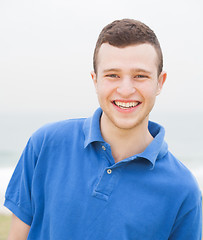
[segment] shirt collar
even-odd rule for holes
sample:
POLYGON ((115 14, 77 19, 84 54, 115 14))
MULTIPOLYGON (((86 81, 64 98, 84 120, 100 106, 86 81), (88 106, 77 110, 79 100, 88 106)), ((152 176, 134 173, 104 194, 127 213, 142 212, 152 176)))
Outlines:
MULTIPOLYGON (((151 134, 154 138, 153 140, 142 153, 133 156, 127 159, 129 160, 133 160, 137 158, 143 158, 147 160, 152 164, 152 168, 154 168, 155 163, 157 159, 162 158, 168 151, 168 146, 166 142, 164 141, 165 131, 163 127, 155 122, 149 121, 148 128, 151 134)), ((100 118, 102 113, 102 109, 98 108, 92 117, 86 119, 84 123, 83 129, 85 137, 84 145, 84 149, 85 148, 90 144, 94 142, 105 142, 101 134, 100 127, 100 118)))
POLYGON ((150 121, 149 120, 148 128, 151 134, 154 138, 153 140, 141 154, 136 155, 137 157, 144 158, 150 161, 152 165, 152 169, 154 168, 156 160, 162 158, 168 151, 168 146, 166 142, 164 141, 165 133, 165 129, 160 125, 154 122, 150 121))
POLYGON ((90 143, 98 141, 101 142, 105 142, 101 134, 100 127, 100 120, 102 112, 102 109, 100 108, 98 108, 95 112, 93 116, 89 118, 86 119, 84 123, 83 129, 85 137, 84 145, 85 149, 90 143))

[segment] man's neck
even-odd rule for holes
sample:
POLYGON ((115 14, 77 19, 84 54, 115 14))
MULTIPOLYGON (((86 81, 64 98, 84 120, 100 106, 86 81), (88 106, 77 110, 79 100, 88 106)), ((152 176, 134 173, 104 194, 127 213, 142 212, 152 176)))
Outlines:
POLYGON ((111 124, 107 124, 106 122, 101 120, 101 132, 103 137, 106 142, 110 144, 113 157, 114 157, 115 162, 118 162, 122 160, 132 156, 140 153, 144 151, 148 145, 152 142, 153 138, 148 129, 148 119, 145 119, 145 121, 141 123, 137 126, 131 129, 122 129, 115 126, 111 124))

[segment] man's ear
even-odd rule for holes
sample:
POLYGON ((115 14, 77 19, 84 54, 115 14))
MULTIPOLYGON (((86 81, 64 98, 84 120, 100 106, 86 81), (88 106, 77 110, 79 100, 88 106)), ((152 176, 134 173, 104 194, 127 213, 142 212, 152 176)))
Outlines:
POLYGON ((91 73, 91 76, 96 90, 97 93, 97 79, 96 74, 93 70, 91 73))
POLYGON ((167 77, 167 73, 163 71, 163 72, 160 73, 158 80, 158 84, 157 95, 159 95, 165 82, 167 77))

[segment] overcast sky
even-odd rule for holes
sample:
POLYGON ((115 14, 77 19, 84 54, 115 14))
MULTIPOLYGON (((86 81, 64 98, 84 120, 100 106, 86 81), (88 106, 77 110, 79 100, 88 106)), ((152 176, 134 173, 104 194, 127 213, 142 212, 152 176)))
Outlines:
POLYGON ((115 19, 128 18, 134 18, 142 21, 152 28, 159 38, 164 53, 164 68, 168 74, 167 81, 163 91, 157 100, 156 111, 177 112, 203 112, 203 65, 202 61, 203 55, 203 13, 203 0, 165 0, 138 0, 98 0, 73 0, 16 0, 0 0, 0 114, 8 113, 67 112, 92 112, 98 105, 96 96, 90 74, 92 67, 92 57, 94 48, 98 35, 103 27, 115 19))

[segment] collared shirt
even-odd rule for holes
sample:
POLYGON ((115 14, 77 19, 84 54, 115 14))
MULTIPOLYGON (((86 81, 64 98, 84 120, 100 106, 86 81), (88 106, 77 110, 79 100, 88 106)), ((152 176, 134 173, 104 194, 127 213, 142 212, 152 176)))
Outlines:
POLYGON ((41 128, 32 135, 20 159, 7 189, 5 204, 15 215, 31 227, 29 233, 28 240, 106 240, 201 240, 201 194, 195 179, 187 168, 168 151, 168 147, 164 139, 164 128, 154 122, 149 122, 149 130, 154 138, 144 152, 115 163, 112 155, 110 146, 102 137, 99 124, 102 111, 100 107, 91 118, 67 120, 47 125, 41 128))

